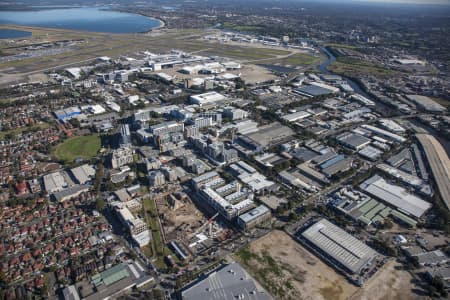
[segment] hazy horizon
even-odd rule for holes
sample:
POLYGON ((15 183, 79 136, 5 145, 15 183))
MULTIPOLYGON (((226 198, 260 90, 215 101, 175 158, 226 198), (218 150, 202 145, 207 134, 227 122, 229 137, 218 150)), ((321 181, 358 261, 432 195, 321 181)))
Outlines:
POLYGON ((374 2, 378 3, 395 4, 433 4, 450 5, 450 0, 349 0, 347 1, 354 2, 374 2))

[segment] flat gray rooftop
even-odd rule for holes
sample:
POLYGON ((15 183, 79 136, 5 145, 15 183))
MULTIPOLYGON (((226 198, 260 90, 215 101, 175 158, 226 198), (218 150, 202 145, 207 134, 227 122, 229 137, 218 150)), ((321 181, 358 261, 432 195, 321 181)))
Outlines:
POLYGON ((295 135, 295 133, 292 129, 277 122, 275 122, 258 128, 258 131, 246 135, 247 137, 263 146, 263 147, 267 147, 277 143, 279 143, 295 135))
POLYGON ((364 145, 368 144, 371 140, 361 135, 353 133, 346 133, 344 134, 339 136, 338 139, 341 142, 346 144, 355 149, 356 149, 361 146, 364 145))
POLYGON ((186 288, 182 293, 182 300, 197 300, 201 299, 216 300, 233 300, 237 299, 248 300, 268 300, 273 299, 267 292, 258 290, 253 278, 237 263, 233 263, 209 274, 206 278, 186 288))
POLYGON ((309 85, 307 86, 301 87, 295 90, 300 94, 307 95, 313 97, 317 96, 326 95, 333 93, 333 91, 328 89, 313 85, 309 85))
POLYGON ((329 256, 353 273, 359 274, 365 266, 377 256, 377 252, 342 229, 325 219, 322 219, 310 227, 302 233, 302 237, 329 256))
POLYGON ((414 217, 419 218, 431 207, 431 204, 410 193, 405 189, 397 185, 391 184, 378 175, 376 175, 363 182, 360 186, 361 189, 375 197, 395 207, 402 212, 414 217))

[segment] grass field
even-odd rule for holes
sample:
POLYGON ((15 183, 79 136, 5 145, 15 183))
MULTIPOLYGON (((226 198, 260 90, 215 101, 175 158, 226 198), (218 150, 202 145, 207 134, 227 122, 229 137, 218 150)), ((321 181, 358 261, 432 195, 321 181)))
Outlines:
POLYGON ((362 60, 344 57, 340 57, 327 68, 334 73, 352 77, 358 74, 363 75, 371 75, 381 77, 389 77, 398 74, 399 72, 385 68, 381 66, 377 66, 376 64, 362 60))
POLYGON ((262 30, 264 30, 264 27, 255 25, 236 25, 232 23, 228 22, 224 22, 223 27, 224 28, 225 28, 237 31, 254 32, 259 32, 262 30))
POLYGON ((85 136, 75 137, 71 138, 56 146, 54 150, 54 154, 57 159, 66 161, 67 162, 71 162, 78 158, 90 159, 96 156, 101 146, 101 141, 99 135, 91 135, 85 136))
POLYGON ((173 253, 169 247, 165 245, 161 232, 158 219, 159 218, 155 203, 152 199, 148 198, 143 200, 143 207, 145 219, 151 230, 152 236, 152 240, 150 244, 143 248, 143 253, 149 258, 157 258, 154 262, 157 268, 161 269, 165 269, 167 267, 164 261, 165 256, 171 255, 175 262, 175 263, 179 263, 180 261, 177 256, 173 253))
POLYGON ((277 56, 283 55, 287 55, 291 53, 290 51, 275 49, 255 47, 238 46, 230 45, 213 44, 209 44, 213 48, 200 52, 201 53, 207 55, 215 55, 245 60, 254 60, 275 58, 277 56))
POLYGON ((306 53, 296 53, 287 57, 279 59, 269 60, 265 61, 265 64, 270 64, 288 66, 292 67, 297 66, 307 66, 312 65, 319 62, 321 58, 313 56, 306 53))
POLYGON ((343 44, 331 43, 329 43, 324 46, 329 47, 336 48, 353 49, 357 49, 357 47, 355 46, 343 44))
POLYGON ((149 198, 148 198, 144 200, 143 201, 143 205, 145 212, 147 222, 150 227, 152 231, 152 235, 155 248, 155 250, 157 254, 162 252, 163 250, 163 245, 159 224, 157 218, 158 218, 156 209, 155 204, 153 200, 149 198))

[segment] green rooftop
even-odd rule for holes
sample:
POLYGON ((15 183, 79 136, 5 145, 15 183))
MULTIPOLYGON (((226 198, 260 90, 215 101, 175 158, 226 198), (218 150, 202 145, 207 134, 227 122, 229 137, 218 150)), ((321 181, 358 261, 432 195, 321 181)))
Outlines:
POLYGON ((379 215, 385 218, 391 213, 392 209, 388 207, 387 207, 379 213, 379 215))
POLYGON ((378 215, 376 215, 372 220, 372 222, 376 223, 377 222, 381 223, 385 220, 384 219, 382 216, 378 215))
POLYGON ((357 220, 359 220, 365 224, 368 225, 371 223, 371 220, 363 216, 362 216, 357 220))
POLYGON ((376 200, 372 199, 366 203, 360 207, 359 206, 359 211, 360 211, 364 214, 366 213, 375 207, 378 203, 376 200))
POLYGON ((129 272, 124 264, 119 264, 107 270, 93 276, 92 276, 91 280, 93 284, 97 287, 103 284, 107 286, 108 286, 122 279, 130 276, 129 272))
POLYGON ((364 215, 369 219, 373 219, 375 215, 376 215, 386 207, 386 206, 381 203, 378 203, 376 206, 367 213, 364 215))
POLYGON ((395 210, 392 210, 391 213, 392 216, 398 219, 403 222, 412 227, 415 227, 417 223, 418 222, 402 213, 395 210))

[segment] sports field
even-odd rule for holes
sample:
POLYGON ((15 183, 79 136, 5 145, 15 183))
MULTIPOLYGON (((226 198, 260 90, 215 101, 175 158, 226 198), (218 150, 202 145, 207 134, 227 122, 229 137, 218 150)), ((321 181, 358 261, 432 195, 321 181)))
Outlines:
POLYGON ((54 150, 54 154, 57 159, 66 161, 67 162, 72 162, 78 158, 88 159, 92 158, 96 156, 101 146, 101 141, 99 135, 91 135, 87 136, 83 136, 75 137, 71 138, 56 146, 54 150))

